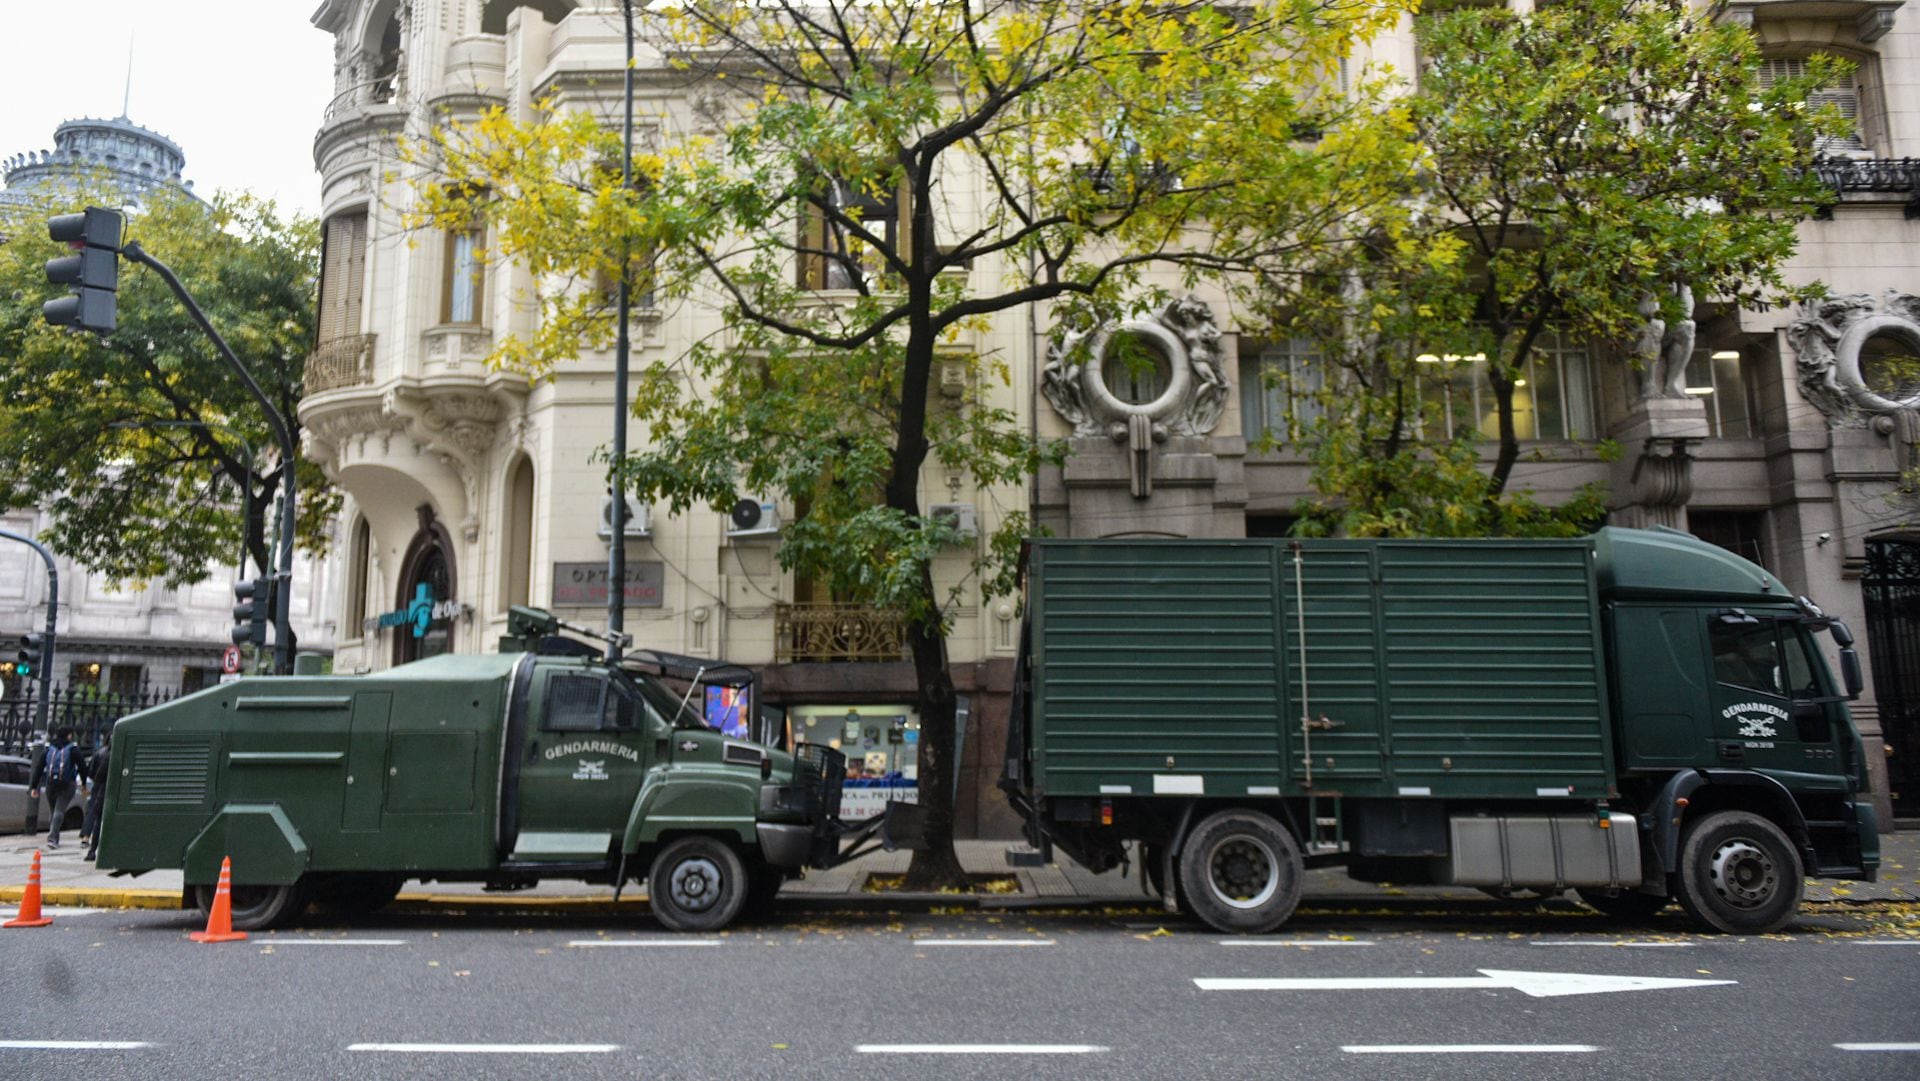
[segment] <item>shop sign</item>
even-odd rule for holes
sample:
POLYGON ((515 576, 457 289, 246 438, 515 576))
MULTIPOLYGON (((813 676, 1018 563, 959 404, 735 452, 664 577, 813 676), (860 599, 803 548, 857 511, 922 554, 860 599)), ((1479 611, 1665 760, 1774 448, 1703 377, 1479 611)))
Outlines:
POLYGON ((362 632, 369 635, 379 630, 392 627, 412 627, 412 637, 424 638, 433 623, 450 620, 465 613, 469 609, 466 604, 453 600, 435 600, 427 583, 417 585, 415 598, 405 608, 370 617, 363 621, 362 632))
MULTIPOLYGON (((552 607, 603 607, 608 601, 609 565, 603 562, 553 563, 552 607)), ((625 567, 625 604, 630 607, 662 607, 664 602, 664 563, 656 561, 629 561, 625 567)))

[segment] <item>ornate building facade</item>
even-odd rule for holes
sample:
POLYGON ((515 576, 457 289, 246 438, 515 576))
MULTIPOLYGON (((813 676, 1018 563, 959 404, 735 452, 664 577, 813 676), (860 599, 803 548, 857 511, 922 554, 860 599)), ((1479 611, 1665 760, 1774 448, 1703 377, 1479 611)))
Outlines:
MULTIPOLYGON (((420 235, 401 228, 419 165, 399 160, 398 142, 494 105, 525 118, 537 100, 617 118, 623 45, 618 5, 551 0, 327 0, 314 19, 336 41, 336 93, 316 136, 327 244, 321 330, 302 407, 311 452, 347 492, 338 667, 370 671, 435 651, 492 649, 511 604, 534 603, 586 624, 604 620, 608 544, 627 545, 628 628, 641 646, 744 663, 760 672, 757 708, 819 738, 823 725, 879 777, 910 784, 913 691, 897 628, 880 614, 842 608, 778 567, 773 548, 784 505, 757 502, 740 517, 635 506, 626 538, 609 536, 601 451, 611 443, 611 357, 586 354, 536 385, 483 364, 499 337, 532 328, 524 274, 482 262, 483 235, 420 235), (424 598, 435 616, 418 635, 387 618, 424 598)), ((1782 76, 1820 49, 1855 61, 1853 84, 1826 90, 1859 120, 1855 136, 1827 149, 1822 175, 1840 196, 1828 219, 1805 223, 1793 277, 1827 283, 1834 297, 1811 310, 1737 311, 1702 296, 1674 326, 1650 322, 1639 341, 1599 345, 1552 339, 1531 360, 1517 420, 1538 457, 1516 479, 1551 501, 1592 480, 1608 484, 1613 523, 1685 528, 1758 561, 1860 631, 1873 689, 1856 707, 1883 805, 1920 815, 1920 528, 1908 480, 1920 451, 1920 385, 1903 361, 1920 353, 1920 32, 1885 0, 1754 0, 1721 6, 1717 17, 1749 24, 1782 76), (1605 461, 1603 438, 1625 451, 1605 461)), ((1091 332, 1084 351, 1042 311, 1001 318, 963 345, 1005 358, 1018 389, 1004 403, 1038 434, 1068 441, 1072 453, 1022 490, 983 491, 930 466, 921 497, 987 533, 1007 510, 1027 510, 1058 536, 1275 536, 1307 488, 1307 463, 1294 449, 1248 450, 1299 407, 1265 373, 1311 379, 1315 358, 1307 345, 1242 335, 1217 297, 1193 296, 1091 332), (1152 363, 1105 363, 1123 336, 1152 363)), ((992 793, 1017 635, 1014 605, 973 603, 958 609, 950 647, 971 722, 962 781, 961 830, 1000 836, 1012 823, 992 793)), ((717 324, 713 313, 684 308, 638 312, 635 360, 675 354, 717 324)), ((1453 431, 1479 429, 1487 413, 1471 359, 1436 356, 1433 390, 1453 431)), ((698 94, 652 79, 642 57, 640 115, 699 126, 698 94)), ((1403 71, 1415 66, 1410 33, 1376 46, 1403 71)), ((955 551, 935 576, 957 582, 973 552, 955 551)))

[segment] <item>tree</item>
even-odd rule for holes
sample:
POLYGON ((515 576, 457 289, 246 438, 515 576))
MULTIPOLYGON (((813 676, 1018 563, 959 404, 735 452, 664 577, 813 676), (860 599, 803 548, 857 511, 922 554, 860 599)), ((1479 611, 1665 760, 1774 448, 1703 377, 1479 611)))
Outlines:
MULTIPOLYGON (((1017 420, 1007 358, 973 348, 974 336, 992 318, 1047 304, 1054 320, 1104 319, 1153 295, 1149 267, 1190 280, 1338 242, 1343 219, 1381 199, 1402 165, 1393 142, 1340 123, 1361 105, 1330 91, 1341 56, 1401 13, 1386 6, 1331 0, 1240 5, 1028 1, 693 4, 652 16, 647 37, 685 77, 674 93, 698 99, 698 117, 676 108, 669 118, 697 130, 663 139, 635 162, 644 184, 619 190, 620 143, 597 117, 548 112, 526 125, 494 113, 413 151, 438 172, 421 186, 425 221, 449 227, 484 215, 499 255, 521 261, 542 284, 543 330, 502 350, 501 360, 536 369, 611 336, 603 296, 581 284, 641 272, 662 302, 703 305, 719 313, 720 332, 640 374, 633 410, 651 429, 651 444, 612 466, 624 485, 679 512, 700 503, 722 508, 742 493, 775 492, 801 510, 779 548, 782 565, 851 599, 903 615, 919 688, 921 792, 930 848, 916 853, 907 878, 913 889, 964 884, 951 844, 955 691, 946 651, 950 595, 935 587, 934 561, 958 536, 922 512, 921 472, 933 463, 982 487, 1023 488, 1039 463, 1060 450, 1034 441, 1017 420), (968 388, 955 409, 938 405, 940 374, 968 388)), ((986 592, 1008 592, 1025 515, 1003 520, 972 572, 986 592)))
MULTIPOLYGON (((1259 299, 1276 323, 1323 343, 1336 376, 1324 396, 1327 416, 1306 436, 1315 441, 1316 486, 1326 497, 1313 508, 1323 526, 1381 532, 1558 533, 1577 529, 1603 509, 1599 491, 1584 490, 1565 508, 1546 508, 1507 487, 1521 455, 1514 396, 1526 357, 1552 332, 1604 346, 1635 341, 1659 321, 1685 318, 1693 296, 1751 307, 1797 298, 1780 273, 1796 244, 1796 224, 1826 198, 1811 168, 1815 138, 1838 118, 1803 108, 1809 92, 1841 72, 1829 59, 1815 58, 1808 79, 1762 85, 1754 39, 1742 28, 1715 23, 1681 0, 1581 0, 1518 16, 1501 9, 1468 8, 1422 19, 1418 33, 1427 63, 1405 105, 1424 159, 1399 206, 1367 223, 1368 243, 1340 249, 1295 284, 1259 299), (1497 450, 1490 472, 1479 473, 1473 437, 1449 443, 1437 404, 1421 396, 1454 356, 1483 368, 1493 401, 1497 450)), ((1685 369, 1660 372, 1658 334, 1633 357, 1652 396, 1668 395, 1685 369)))
MULTIPOLYGON (((181 586, 204 580, 210 568, 232 561, 239 537, 258 566, 275 566, 266 542, 283 462, 257 405, 158 275, 122 262, 116 331, 105 338, 46 325, 40 305, 63 290, 45 282, 44 263, 64 250, 46 237, 46 217, 88 205, 119 206, 120 198, 82 178, 78 187, 49 192, 8 211, 0 254, 0 504, 42 507, 51 514, 50 546, 116 582, 181 586), (242 523, 241 487, 251 492, 252 519, 242 523), (247 461, 247 443, 259 459, 247 461)), ((242 194, 218 194, 207 204, 176 188, 158 188, 127 218, 126 235, 170 264, 291 424, 295 425, 305 355, 312 343, 319 232, 311 218, 283 216, 273 205, 242 194)), ((339 499, 315 465, 300 461, 297 542, 309 551, 324 551, 327 527, 339 499)))

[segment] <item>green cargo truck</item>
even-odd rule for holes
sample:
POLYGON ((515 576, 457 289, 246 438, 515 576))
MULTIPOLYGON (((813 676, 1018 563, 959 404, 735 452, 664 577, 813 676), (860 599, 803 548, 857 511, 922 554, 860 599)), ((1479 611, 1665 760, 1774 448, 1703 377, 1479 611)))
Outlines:
POLYGON ((233 860, 233 923, 242 930, 278 925, 313 903, 345 913, 370 911, 392 901, 404 880, 477 881, 502 890, 524 888, 551 877, 613 884, 644 877, 655 916, 672 929, 710 931, 770 902, 786 877, 858 854, 857 846, 897 824, 878 820, 854 830, 837 820, 844 759, 835 749, 803 744, 792 753, 714 732, 676 693, 634 665, 605 663, 601 650, 556 632, 567 625, 536 609, 515 609, 503 651, 492 655, 443 655, 367 676, 244 678, 123 719, 113 729, 114 763, 97 865, 121 873, 180 868, 192 899, 209 909, 223 858, 233 860))
POLYGON ((1503 896, 1575 890, 1589 904, 1618 918, 1646 918, 1676 899, 1696 921, 1723 932, 1758 933, 1782 928, 1796 913, 1805 876, 1873 880, 1880 861, 1860 742, 1844 703, 1861 689, 1850 631, 1756 565, 1677 531, 1605 528, 1589 538, 1560 541, 1452 540, 1034 541, 1026 565, 1027 614, 1002 784, 1043 861, 1057 848, 1095 871, 1122 865, 1133 852, 1164 899, 1223 931, 1260 933, 1281 925, 1296 908, 1304 866, 1342 864, 1360 880, 1477 886, 1503 896), (1837 643, 1842 679, 1836 684, 1817 647, 1821 632, 1837 643))

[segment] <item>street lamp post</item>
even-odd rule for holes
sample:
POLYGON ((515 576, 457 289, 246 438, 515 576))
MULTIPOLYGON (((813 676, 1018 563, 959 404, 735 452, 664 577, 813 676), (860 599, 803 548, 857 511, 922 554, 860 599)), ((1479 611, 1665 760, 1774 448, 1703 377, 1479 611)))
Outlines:
MULTIPOLYGON (((626 498, 624 484, 617 479, 627 451, 629 354, 630 350, 629 329, 632 267, 630 234, 623 231, 621 246, 621 270, 618 281, 614 392, 615 410, 611 472, 615 480, 612 490, 608 596, 609 661, 618 661, 624 627, 626 498)), ((632 0, 622 0, 625 49, 621 189, 623 199, 632 190, 634 70, 634 33, 632 0)))
MULTIPOLYGON (((140 430, 160 428, 189 428, 220 431, 232 437, 244 452, 248 478, 240 485, 243 498, 243 521, 241 531, 238 568, 240 578, 246 578, 248 529, 252 519, 252 499, 251 480, 255 470, 255 455, 250 442, 234 428, 226 424, 182 419, 162 419, 147 421, 128 421, 111 423, 108 428, 123 430, 140 430)), ((264 562, 261 567, 263 573, 268 572, 264 562)))

